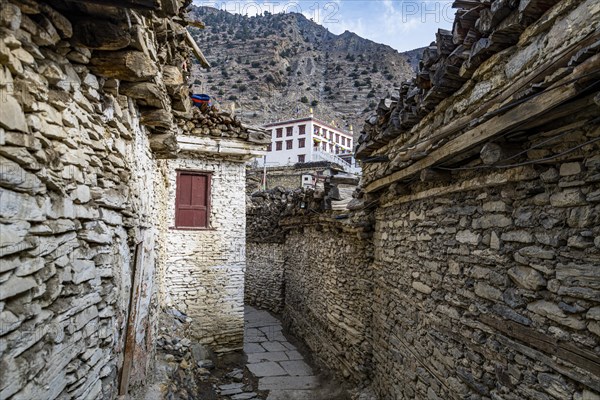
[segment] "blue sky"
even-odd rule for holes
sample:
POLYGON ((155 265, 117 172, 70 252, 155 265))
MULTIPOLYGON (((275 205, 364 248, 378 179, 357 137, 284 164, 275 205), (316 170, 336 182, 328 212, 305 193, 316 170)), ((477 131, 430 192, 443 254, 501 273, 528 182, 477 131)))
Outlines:
POLYGON ((435 33, 438 28, 451 29, 455 10, 451 8, 451 1, 373 0, 369 1, 363 0, 302 0, 298 1, 258 0, 254 1, 244 0, 194 0, 195 5, 204 5, 214 7, 234 13, 253 15, 267 11, 274 13, 285 12, 301 12, 308 18, 326 27, 332 32, 338 34, 348 30, 373 41, 386 44, 400 51, 404 51, 426 46, 435 39, 435 33))

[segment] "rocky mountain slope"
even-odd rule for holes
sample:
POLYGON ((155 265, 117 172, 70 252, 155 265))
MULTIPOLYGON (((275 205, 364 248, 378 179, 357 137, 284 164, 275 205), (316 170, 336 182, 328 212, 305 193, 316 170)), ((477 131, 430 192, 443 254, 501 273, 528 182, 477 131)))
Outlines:
POLYGON ((192 35, 204 52, 212 67, 210 71, 201 71, 197 65, 192 71, 192 81, 201 86, 196 88, 214 97, 222 109, 235 108, 236 114, 245 122, 260 124, 282 119, 308 115, 312 107, 317 117, 345 128, 362 126, 365 116, 376 107, 377 99, 396 92, 401 82, 414 75, 414 66, 421 51, 414 50, 403 54, 386 45, 378 44, 347 31, 340 35, 336 35, 300 14, 268 14, 252 17, 233 14, 212 8, 192 6, 189 14, 192 19, 200 20, 206 24, 206 29, 190 28, 192 35))

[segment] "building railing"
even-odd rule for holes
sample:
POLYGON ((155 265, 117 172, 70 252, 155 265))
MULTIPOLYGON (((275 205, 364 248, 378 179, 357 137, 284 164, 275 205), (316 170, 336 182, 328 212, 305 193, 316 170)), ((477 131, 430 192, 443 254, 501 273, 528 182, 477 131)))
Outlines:
POLYGON ((355 174, 361 174, 362 172, 361 168, 356 165, 352 165, 345 160, 338 156, 334 154, 329 153, 317 148, 314 148, 312 154, 312 161, 326 161, 334 163, 339 165, 343 168, 345 172, 355 174))

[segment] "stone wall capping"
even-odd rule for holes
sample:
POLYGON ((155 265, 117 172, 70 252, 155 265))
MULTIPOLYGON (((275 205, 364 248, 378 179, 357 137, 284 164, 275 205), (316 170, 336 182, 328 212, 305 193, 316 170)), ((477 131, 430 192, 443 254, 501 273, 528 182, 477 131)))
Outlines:
POLYGON ((554 84, 554 88, 561 86, 560 92, 556 90, 543 93, 523 104, 519 105, 503 114, 494 117, 471 130, 467 131, 441 147, 433 151, 425 157, 400 170, 366 185, 365 190, 369 192, 376 191, 396 181, 405 179, 425 168, 446 160, 483 142, 492 139, 497 135, 506 133, 513 126, 517 126, 521 123, 533 120, 538 116, 543 115, 550 109, 573 98, 582 92, 581 84, 585 87, 586 81, 600 75, 593 72, 593 66, 600 60, 599 56, 593 56, 581 65, 568 77, 554 84), (584 82, 575 82, 579 76, 584 82))
MULTIPOLYGON (((589 58, 597 40, 597 33, 583 32, 571 41, 562 45, 553 42, 551 48, 546 49, 548 56, 538 60, 532 65, 526 64, 527 68, 518 60, 525 52, 514 54, 514 47, 534 48, 536 42, 521 42, 506 50, 497 54, 481 65, 476 74, 464 84, 462 88, 440 103, 434 111, 426 112, 421 122, 406 130, 398 128, 395 114, 402 108, 399 104, 394 112, 388 111, 368 119, 364 129, 371 133, 363 135, 363 141, 379 132, 380 139, 375 139, 367 146, 373 155, 389 154, 392 160, 389 164, 375 165, 366 165, 366 171, 377 171, 377 174, 365 174, 380 178, 405 168, 430 153, 438 147, 443 146, 448 139, 456 136, 460 131, 484 122, 496 114, 484 115, 489 111, 491 106, 505 105, 549 86, 562 78, 567 79, 573 67, 589 58), (504 72, 497 66, 506 64, 516 66, 509 78, 515 81, 502 91, 498 90, 490 91, 490 87, 499 88, 498 84, 502 81, 504 72), (464 109, 470 109, 471 115, 464 115, 464 109), (451 117, 461 114, 459 119, 451 117), (428 137, 436 139, 431 141, 428 137), (483 97, 485 101, 479 101, 483 97)), ((587 2, 562 2, 553 2, 554 8, 538 21, 530 26, 538 26, 532 34, 539 36, 548 35, 548 19, 554 21, 561 18, 560 10, 569 9, 579 23, 583 23, 584 16, 591 5, 587 2)), ((548 113, 545 117, 557 119, 562 117, 548 113)), ((408 92, 401 88, 401 96, 408 92)), ((392 109, 396 100, 392 99, 392 109)), ((557 34, 554 29, 550 35, 557 34)), ((534 123, 541 123, 533 118, 534 123)), ((566 106, 564 112, 569 113, 566 106)))

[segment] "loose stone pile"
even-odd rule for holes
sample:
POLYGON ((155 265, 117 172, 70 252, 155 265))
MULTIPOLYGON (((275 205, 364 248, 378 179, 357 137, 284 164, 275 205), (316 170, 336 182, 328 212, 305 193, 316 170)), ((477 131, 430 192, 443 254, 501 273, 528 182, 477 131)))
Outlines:
POLYGON ((277 242, 281 241, 283 237, 281 228, 279 226, 279 221, 282 215, 288 212, 292 209, 292 203, 294 199, 304 193, 302 189, 291 190, 287 190, 278 187, 268 191, 261 191, 252 193, 247 199, 247 237, 260 240, 266 242, 277 242))
POLYGON ((139 389, 132 395, 135 400, 153 400, 166 399, 181 400, 207 398, 218 400, 247 400, 257 398, 257 393, 253 391, 254 383, 251 379, 252 375, 245 373, 243 369, 243 358, 241 354, 227 356, 228 360, 216 357, 212 352, 202 345, 189 339, 192 319, 175 309, 171 309, 161 315, 159 333, 157 340, 156 366, 148 386, 139 389))

